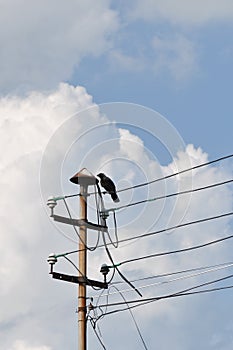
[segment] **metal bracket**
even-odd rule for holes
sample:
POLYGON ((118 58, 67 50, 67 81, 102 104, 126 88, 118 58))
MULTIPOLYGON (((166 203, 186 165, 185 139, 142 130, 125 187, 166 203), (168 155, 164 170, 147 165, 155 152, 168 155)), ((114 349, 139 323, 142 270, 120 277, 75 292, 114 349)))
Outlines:
POLYGON ((106 282, 102 282, 93 280, 86 278, 83 276, 75 276, 63 274, 62 273, 52 272, 52 276, 55 280, 56 279, 73 283, 80 284, 85 284, 90 286, 97 287, 102 289, 106 289, 108 288, 108 284, 106 282))
POLYGON ((88 228, 88 229, 97 230, 101 230, 105 232, 107 232, 107 226, 100 225, 92 223, 86 220, 78 219, 72 219, 65 217, 57 215, 52 215, 52 219, 53 217, 54 221, 56 221, 60 222, 74 226, 84 226, 88 228))

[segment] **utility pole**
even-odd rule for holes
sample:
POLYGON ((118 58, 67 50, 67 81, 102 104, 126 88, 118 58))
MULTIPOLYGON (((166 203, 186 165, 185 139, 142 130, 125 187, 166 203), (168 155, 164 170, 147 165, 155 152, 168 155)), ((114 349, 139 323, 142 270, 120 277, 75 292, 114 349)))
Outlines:
POLYGON ((79 250, 78 267, 79 272, 78 276, 74 276, 56 272, 53 269, 55 264, 60 256, 63 256, 63 254, 60 255, 50 254, 47 260, 51 267, 50 269, 50 273, 54 279, 55 279, 78 284, 78 350, 87 350, 87 323, 86 316, 87 312, 86 297, 86 286, 93 286, 99 288, 108 289, 108 284, 106 281, 106 276, 109 270, 107 265, 103 264, 100 270, 104 277, 104 282, 93 280, 87 278, 87 229, 107 231, 107 224, 101 225, 89 222, 87 218, 87 208, 88 186, 97 184, 98 180, 85 168, 82 169, 69 180, 75 184, 80 185, 80 191, 79 195, 80 199, 80 218, 78 219, 68 218, 54 214, 54 209, 58 202, 62 197, 53 197, 49 198, 47 204, 51 210, 51 217, 56 221, 79 227, 79 235, 78 252, 79 250))
POLYGON ((80 226, 79 231, 79 277, 84 279, 84 283, 79 283, 78 290, 78 350, 86 350, 87 348, 86 309, 86 286, 87 264, 87 250, 86 246, 87 240, 87 229, 86 225, 87 219, 87 204, 88 190, 88 186, 96 184, 96 178, 91 175, 86 169, 82 169, 82 170, 73 176, 70 180, 72 182, 80 185, 80 220, 84 223, 80 226))
MULTIPOLYGON (((79 283, 78 290, 78 344, 79 342, 78 349, 81 350, 86 350, 87 346, 86 316, 86 283, 79 283)), ((79 272, 80 270, 79 276, 81 277, 86 276, 87 268, 87 251, 86 247, 87 237, 87 230, 85 225, 79 227, 79 232, 80 236, 79 241, 79 272)), ((86 221, 87 221, 87 193, 88 185, 84 184, 80 186, 80 219, 86 221)))

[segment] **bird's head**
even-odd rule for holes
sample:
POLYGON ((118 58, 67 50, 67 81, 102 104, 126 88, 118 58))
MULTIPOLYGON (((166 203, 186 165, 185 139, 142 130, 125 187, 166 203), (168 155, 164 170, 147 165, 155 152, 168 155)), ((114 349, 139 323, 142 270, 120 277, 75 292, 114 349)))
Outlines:
POLYGON ((99 173, 99 174, 96 175, 101 179, 105 176, 103 173, 99 173))

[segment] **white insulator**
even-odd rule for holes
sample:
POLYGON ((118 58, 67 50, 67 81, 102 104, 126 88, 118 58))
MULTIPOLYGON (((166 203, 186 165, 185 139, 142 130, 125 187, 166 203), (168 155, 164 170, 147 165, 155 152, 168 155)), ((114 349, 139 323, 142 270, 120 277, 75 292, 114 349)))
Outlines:
POLYGON ((56 255, 53 253, 51 253, 48 258, 47 261, 50 265, 54 265, 57 261, 56 255))
POLYGON ((57 204, 56 200, 52 197, 50 197, 49 199, 48 197, 47 204, 49 207, 49 208, 53 209, 57 204))
POLYGON ((47 200, 47 204, 48 206, 51 210, 51 216, 53 216, 54 212, 54 208, 57 204, 56 200, 52 197, 51 197, 47 200))

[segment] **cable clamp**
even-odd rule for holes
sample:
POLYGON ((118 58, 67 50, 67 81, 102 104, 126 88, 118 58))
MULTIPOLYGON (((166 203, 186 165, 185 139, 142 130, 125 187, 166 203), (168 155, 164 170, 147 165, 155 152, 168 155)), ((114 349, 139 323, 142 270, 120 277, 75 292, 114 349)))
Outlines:
POLYGON ((105 220, 109 217, 109 211, 107 210, 103 210, 105 211, 100 211, 100 217, 105 220))

